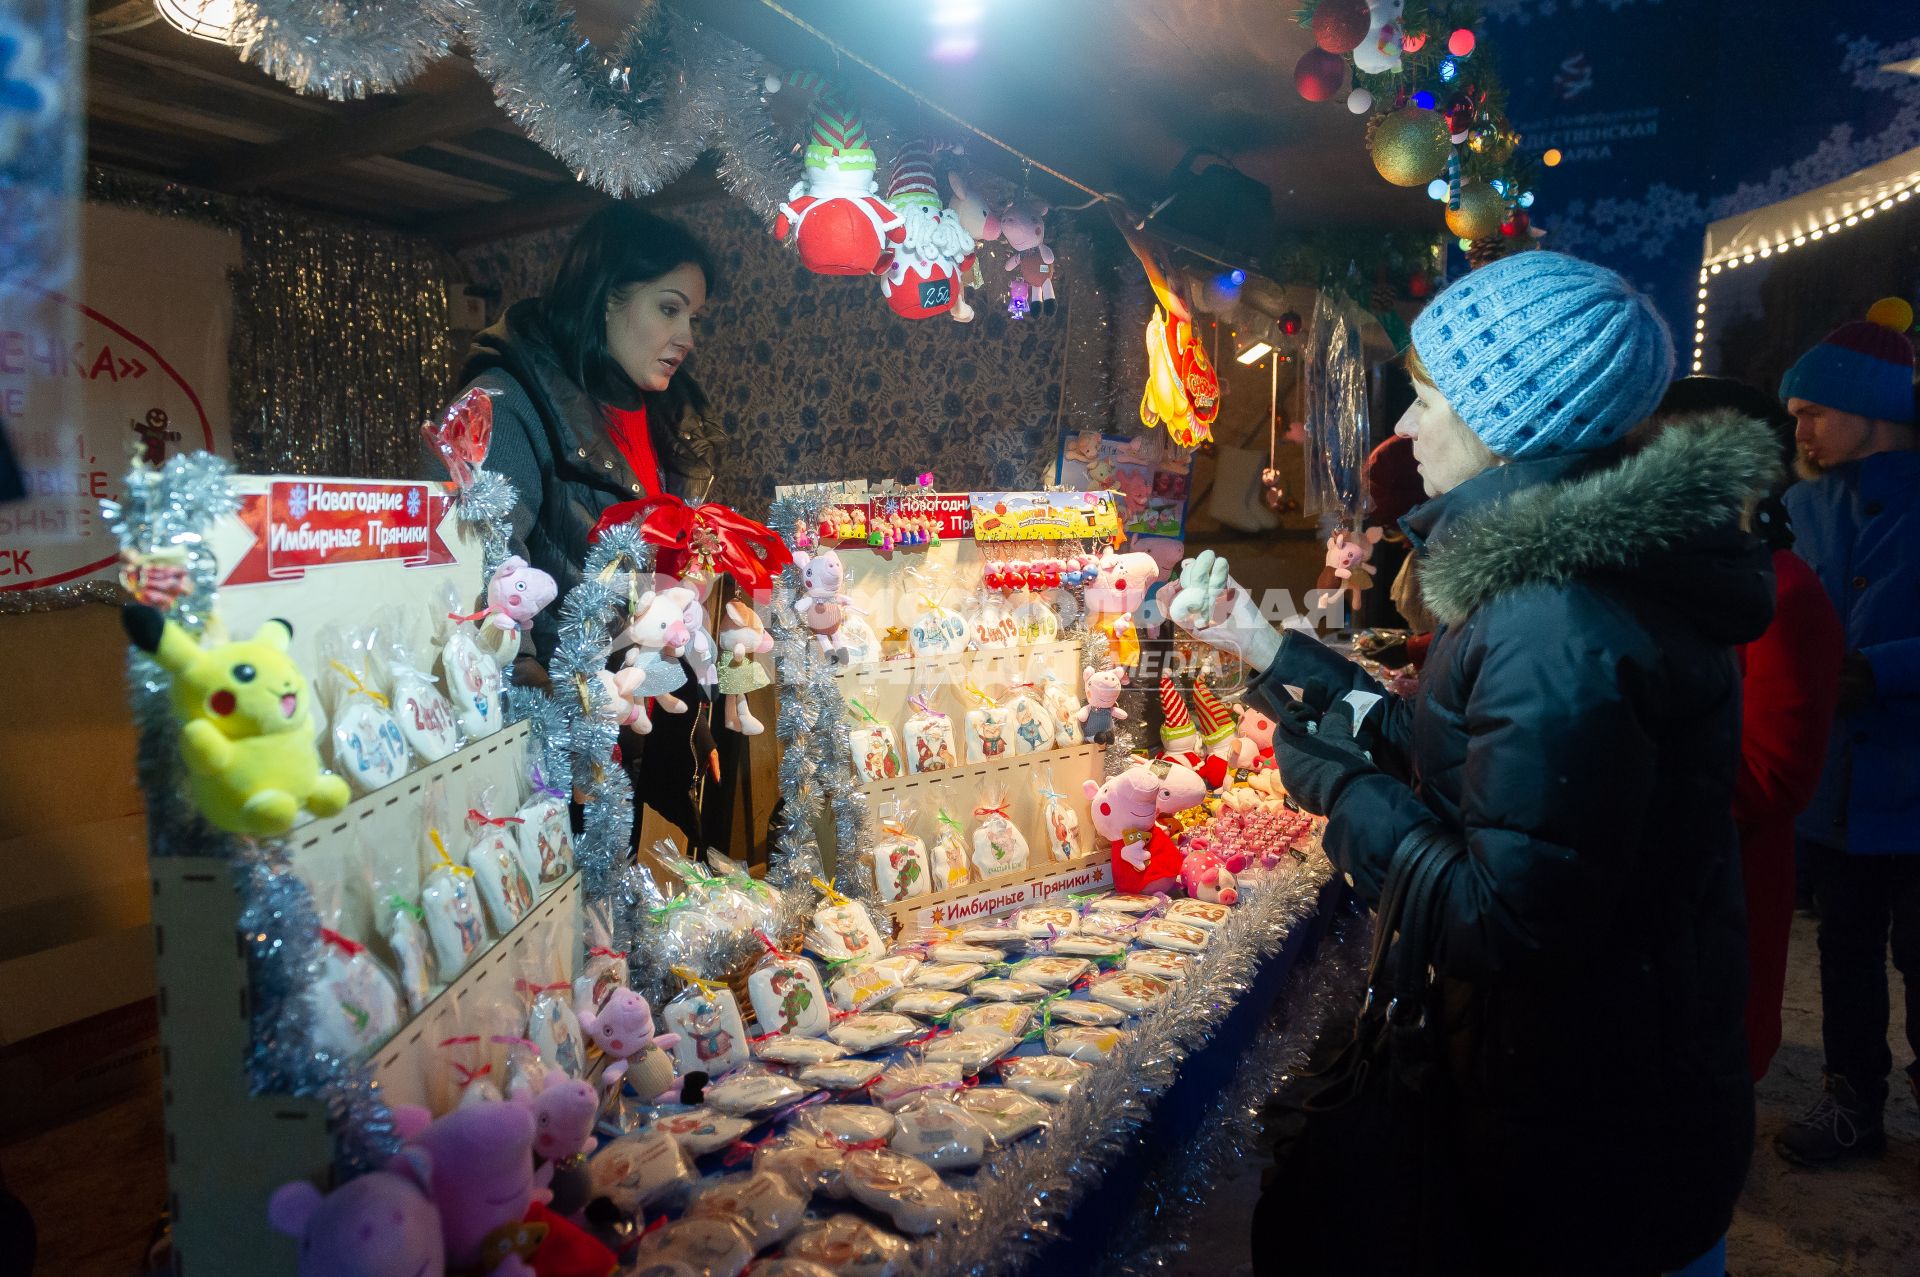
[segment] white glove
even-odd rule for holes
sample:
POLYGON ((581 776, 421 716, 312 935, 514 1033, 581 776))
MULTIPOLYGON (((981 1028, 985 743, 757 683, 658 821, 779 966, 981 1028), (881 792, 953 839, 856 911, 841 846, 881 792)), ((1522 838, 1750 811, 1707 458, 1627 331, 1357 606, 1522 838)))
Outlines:
POLYGON ((1261 673, 1272 665, 1282 641, 1279 632, 1264 618, 1248 591, 1230 578, 1228 562, 1208 550, 1182 564, 1177 590, 1168 609, 1169 619, 1199 640, 1236 656, 1261 673))

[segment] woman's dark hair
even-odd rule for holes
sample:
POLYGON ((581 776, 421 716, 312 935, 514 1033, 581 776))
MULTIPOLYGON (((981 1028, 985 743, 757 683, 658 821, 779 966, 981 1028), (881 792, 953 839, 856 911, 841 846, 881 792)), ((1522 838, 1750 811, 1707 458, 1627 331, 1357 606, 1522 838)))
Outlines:
POLYGON ((1690 376, 1673 381, 1652 415, 1656 417, 1691 415, 1720 410, 1731 410, 1764 423, 1773 431, 1781 449, 1783 465, 1790 475, 1796 454, 1796 421, 1776 397, 1749 383, 1732 378, 1711 376, 1690 376))
POLYGON ((576 231, 541 302, 545 331, 564 369, 596 402, 626 409, 644 403, 655 429, 669 428, 689 409, 704 416, 708 401, 684 364, 663 392, 643 392, 620 367, 607 345, 607 309, 634 286, 656 280, 687 263, 701 269, 711 293, 718 277, 706 247, 685 227, 618 200, 595 213, 576 231))

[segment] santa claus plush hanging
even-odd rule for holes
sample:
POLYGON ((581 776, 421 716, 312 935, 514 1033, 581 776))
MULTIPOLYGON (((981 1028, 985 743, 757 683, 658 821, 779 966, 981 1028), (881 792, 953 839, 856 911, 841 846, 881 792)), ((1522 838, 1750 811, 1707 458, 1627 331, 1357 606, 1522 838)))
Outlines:
POLYGON ((877 162, 859 112, 846 102, 837 87, 814 72, 801 71, 768 82, 769 91, 790 88, 814 93, 814 106, 804 160, 805 174, 779 209, 773 232, 784 241, 791 233, 803 265, 816 273, 832 275, 864 275, 876 273, 891 246, 900 243, 905 233, 901 215, 878 197, 877 162))
POLYGON ((890 307, 903 318, 919 320, 949 312, 957 322, 970 322, 974 312, 964 299, 965 274, 975 263, 973 239, 954 210, 943 206, 935 183, 932 147, 925 141, 913 141, 902 147, 891 168, 886 200, 903 222, 903 238, 881 263, 882 291, 890 307))

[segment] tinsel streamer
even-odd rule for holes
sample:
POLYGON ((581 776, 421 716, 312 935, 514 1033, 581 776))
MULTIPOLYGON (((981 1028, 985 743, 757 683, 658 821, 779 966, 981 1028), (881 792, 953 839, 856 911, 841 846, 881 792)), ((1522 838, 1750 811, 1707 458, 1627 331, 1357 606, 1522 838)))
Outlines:
POLYGON ((237 926, 248 963, 251 1030, 247 1072, 253 1094, 319 1098, 326 1104, 337 1172, 342 1178, 378 1168, 399 1150, 401 1142, 389 1110, 366 1069, 315 1046, 307 995, 320 959, 320 920, 306 884, 291 870, 283 843, 246 844, 232 865, 242 902, 237 926))
POLYGON ((480 469, 474 473, 473 481, 460 491, 456 509, 458 520, 479 530, 484 548, 483 580, 490 580, 494 571, 508 555, 511 536, 511 515, 518 499, 510 481, 496 472, 480 469))
POLYGON ((0 592, 0 615, 17 615, 65 610, 91 603, 115 604, 124 601, 125 596, 117 584, 110 580, 83 580, 66 584, 0 592))
POLYGON ((1242 883, 1246 893, 1168 999, 1147 1014, 1069 1099, 1051 1108, 1048 1135, 999 1153, 972 1181, 979 1209, 967 1221, 915 1243, 912 1270, 925 1275, 960 1273, 986 1277, 1023 1270, 1057 1235, 1061 1223, 1113 1165, 1135 1148, 1141 1131, 1151 1122, 1158 1099, 1173 1084, 1186 1057, 1211 1039, 1228 1014, 1252 989, 1255 969, 1282 947, 1289 933, 1317 909, 1319 894, 1334 870, 1316 844, 1301 860, 1287 859, 1276 870, 1251 870, 1242 883))
POLYGON ((425 0, 239 0, 234 13, 234 39, 242 57, 299 92, 345 100, 398 90, 430 63, 449 54, 451 33, 441 4, 425 0))
POLYGON ((798 173, 792 151, 777 137, 761 88, 761 59, 759 54, 697 23, 692 28, 692 48, 725 90, 720 96, 713 141, 719 156, 718 175, 727 189, 765 223, 772 224, 779 203, 788 198, 798 173))
POLYGON ((1293 972, 1280 999, 1245 1053, 1230 1085, 1214 1099, 1197 1128, 1197 1137, 1182 1145, 1180 1152, 1151 1171, 1120 1234, 1109 1244, 1106 1259, 1094 1270, 1117 1277, 1135 1277, 1180 1271, 1177 1260, 1187 1252, 1191 1232, 1220 1187, 1248 1170, 1265 1135, 1259 1123, 1271 1099, 1301 1077, 1314 1047, 1326 1031, 1354 1013, 1363 995, 1366 919, 1344 911, 1331 920, 1317 957, 1307 969, 1293 972))

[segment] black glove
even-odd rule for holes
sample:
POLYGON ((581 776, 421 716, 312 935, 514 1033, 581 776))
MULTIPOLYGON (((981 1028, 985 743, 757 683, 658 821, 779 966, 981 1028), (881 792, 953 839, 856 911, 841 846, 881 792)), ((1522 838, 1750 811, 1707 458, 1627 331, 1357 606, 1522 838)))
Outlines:
POLYGON ((1295 701, 1284 707, 1274 739, 1275 755, 1287 793, 1307 811, 1327 816, 1351 780, 1377 770, 1353 736, 1351 708, 1342 700, 1317 717, 1317 730, 1309 733, 1304 725, 1312 720, 1313 708, 1295 701))

